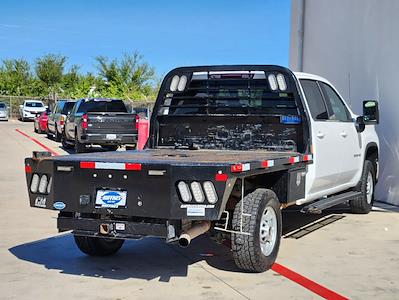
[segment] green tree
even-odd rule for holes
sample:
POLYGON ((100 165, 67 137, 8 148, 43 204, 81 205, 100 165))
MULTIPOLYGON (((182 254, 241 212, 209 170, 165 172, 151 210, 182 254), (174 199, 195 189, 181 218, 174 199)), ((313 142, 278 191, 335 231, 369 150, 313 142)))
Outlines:
POLYGON ((37 58, 35 64, 35 69, 36 75, 45 85, 49 93, 52 93, 54 98, 56 92, 60 86, 61 82, 63 78, 64 69, 67 58, 64 56, 52 54, 48 54, 40 58, 37 58))
POLYGON ((154 68, 149 65, 148 63, 143 61, 143 56, 136 52, 135 51, 132 55, 126 54, 120 60, 116 59, 110 60, 104 56, 100 56, 96 57, 98 73, 106 83, 106 87, 102 94, 108 97, 116 97, 131 100, 135 100, 148 99, 152 94, 154 82, 156 78, 154 68))
POLYGON ((22 59, 4 59, 0 68, 0 94, 15 95, 15 96, 24 95, 31 95, 30 84, 33 79, 30 66, 26 60, 22 59))

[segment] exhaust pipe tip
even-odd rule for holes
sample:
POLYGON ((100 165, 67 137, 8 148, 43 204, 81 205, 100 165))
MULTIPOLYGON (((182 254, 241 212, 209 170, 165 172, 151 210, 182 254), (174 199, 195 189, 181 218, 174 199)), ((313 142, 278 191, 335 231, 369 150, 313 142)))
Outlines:
POLYGON ((191 243, 191 239, 190 235, 186 234, 182 234, 179 238, 178 243, 179 241, 179 246, 183 248, 187 248, 190 244, 191 243))

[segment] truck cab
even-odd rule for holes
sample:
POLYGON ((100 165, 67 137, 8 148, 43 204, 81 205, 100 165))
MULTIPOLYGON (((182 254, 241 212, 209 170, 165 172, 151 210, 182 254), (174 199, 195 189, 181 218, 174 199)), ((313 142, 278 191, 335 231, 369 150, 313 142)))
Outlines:
POLYGON ((379 140, 374 126, 367 126, 360 128, 361 118, 353 112, 333 85, 326 79, 316 75, 296 72, 295 75, 300 85, 301 91, 308 114, 312 138, 313 164, 308 166, 306 178, 306 191, 304 199, 297 200, 297 204, 301 204, 351 188, 357 185, 361 176, 365 160, 369 160, 373 163, 374 180, 378 181, 378 158, 379 140))

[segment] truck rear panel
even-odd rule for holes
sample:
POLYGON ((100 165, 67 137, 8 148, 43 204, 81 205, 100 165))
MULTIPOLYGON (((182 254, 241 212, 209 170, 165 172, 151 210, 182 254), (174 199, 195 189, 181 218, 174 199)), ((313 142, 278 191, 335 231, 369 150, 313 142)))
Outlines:
POLYGON ((237 178, 281 170, 293 169, 297 166, 310 162, 312 156, 291 152, 255 151, 188 150, 160 149, 149 149, 142 151, 133 151, 106 153, 97 153, 94 160, 92 154, 85 154, 35 159, 30 158, 26 159, 27 180, 31 206, 85 214, 94 214, 129 217, 144 217, 168 219, 197 219, 218 220, 222 211, 221 207, 226 201, 237 178), (202 185, 205 181, 210 181, 214 186, 217 196, 217 203, 210 203, 205 196, 203 202, 199 203, 192 199, 188 202, 184 202, 178 191, 177 185, 181 180, 187 183, 198 182, 202 185), (47 176, 48 185, 44 187, 32 188, 32 181, 40 181, 43 175, 47 176), (121 205, 113 205, 113 197, 122 197, 121 205), (108 204, 99 201, 99 197, 108 197, 108 204))

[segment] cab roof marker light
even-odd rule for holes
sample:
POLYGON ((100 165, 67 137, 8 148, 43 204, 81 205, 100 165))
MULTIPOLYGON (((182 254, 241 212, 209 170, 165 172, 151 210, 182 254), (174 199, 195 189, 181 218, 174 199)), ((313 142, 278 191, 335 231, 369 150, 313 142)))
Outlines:
POLYGON ((268 76, 268 80, 270 87, 272 91, 276 91, 277 89, 277 82, 276 78, 274 74, 269 74, 268 76))
POLYGON ((262 167, 265 168, 273 167, 274 165, 274 160, 264 160, 266 161, 262 161, 262 167))
POLYGON ((181 92, 182 91, 184 91, 187 83, 187 77, 188 76, 185 75, 181 76, 179 81, 177 89, 181 92))
POLYGON ((181 197, 184 202, 190 202, 192 200, 192 196, 188 186, 184 181, 180 181, 177 186, 181 197))
POLYGON ((30 189, 32 193, 36 193, 38 189, 39 181, 39 175, 37 174, 33 174, 31 182, 30 189))
POLYGON ((171 91, 174 92, 176 91, 179 83, 180 77, 177 75, 175 75, 172 79, 171 81, 170 88, 171 91))
POLYGON ((277 76, 277 80, 279 88, 281 91, 285 91, 287 89, 287 85, 285 79, 285 78, 282 74, 278 74, 277 76))

